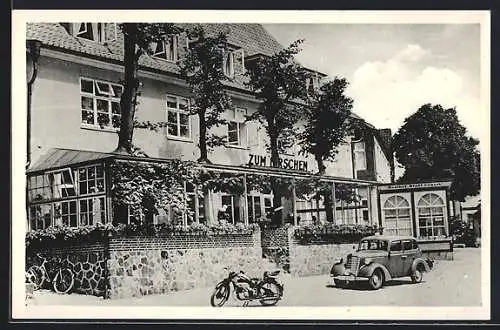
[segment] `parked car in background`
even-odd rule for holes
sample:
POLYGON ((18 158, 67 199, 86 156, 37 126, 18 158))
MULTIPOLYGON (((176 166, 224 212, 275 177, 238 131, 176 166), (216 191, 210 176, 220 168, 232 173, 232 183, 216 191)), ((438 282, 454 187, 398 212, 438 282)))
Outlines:
POLYGON ((422 256, 422 253, 415 238, 403 236, 387 236, 380 235, 362 238, 354 252, 350 253, 345 257, 335 261, 330 272, 336 286, 343 287, 351 283, 363 282, 367 282, 372 289, 380 289, 386 282, 396 278, 410 276, 413 283, 418 283, 422 281, 423 277, 423 273, 431 270, 433 266, 433 261, 422 256))

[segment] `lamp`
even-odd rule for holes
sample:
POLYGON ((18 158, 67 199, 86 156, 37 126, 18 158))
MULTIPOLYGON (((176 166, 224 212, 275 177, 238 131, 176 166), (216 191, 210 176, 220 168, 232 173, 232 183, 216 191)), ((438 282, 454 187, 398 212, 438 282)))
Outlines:
POLYGON ((26 42, 26 57, 27 65, 26 70, 27 92, 27 161, 26 168, 28 168, 31 162, 31 120, 31 108, 32 90, 32 86, 37 76, 38 70, 38 62, 40 55, 41 41, 33 39, 27 39, 26 42))

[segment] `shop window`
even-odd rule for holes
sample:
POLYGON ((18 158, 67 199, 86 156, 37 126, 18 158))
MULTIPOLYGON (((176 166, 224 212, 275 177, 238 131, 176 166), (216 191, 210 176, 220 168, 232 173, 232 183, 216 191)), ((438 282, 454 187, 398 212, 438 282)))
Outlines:
POLYGON ((362 142, 355 142, 354 145, 354 162, 355 170, 366 170, 367 167, 366 162, 365 142, 361 141, 362 142))
POLYGON ((444 216, 444 211, 445 205, 442 198, 432 192, 421 197, 417 204, 418 215, 419 237, 442 237, 446 236, 444 216))
POLYGON ((237 108, 232 111, 233 115, 230 121, 228 121, 228 132, 227 136, 228 142, 227 140, 228 145, 246 147, 248 143, 247 142, 247 126, 245 122, 247 110, 243 108, 237 108))
POLYGON ((176 62, 178 59, 178 35, 167 35, 164 40, 158 42, 154 42, 151 44, 152 54, 153 57, 158 58, 172 62, 176 62))
POLYGON ((405 235, 412 236, 412 227, 410 213, 410 205, 404 197, 397 195, 388 198, 383 207, 385 225, 384 226, 384 233, 390 235, 405 235))
POLYGON ((167 107, 167 136, 174 138, 187 139, 191 139, 191 127, 189 115, 189 103, 187 98, 171 95, 167 95, 166 105, 167 107))
POLYGON ((90 127, 102 129, 117 129, 120 127, 121 115, 120 100, 123 89, 122 85, 86 78, 80 78, 80 85, 81 111, 81 125, 84 127, 90 127))

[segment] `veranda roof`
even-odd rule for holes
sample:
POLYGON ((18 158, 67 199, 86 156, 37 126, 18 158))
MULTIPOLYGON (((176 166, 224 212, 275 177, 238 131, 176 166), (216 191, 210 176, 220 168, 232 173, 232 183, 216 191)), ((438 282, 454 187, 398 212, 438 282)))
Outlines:
MULTIPOLYGON (((99 152, 93 151, 58 148, 53 148, 40 158, 31 168, 27 170, 27 174, 32 174, 50 170, 55 170, 77 165, 81 165, 94 162, 101 160, 111 160, 145 162, 165 163, 173 160, 173 159, 142 157, 112 153, 99 152)), ((364 186, 373 186, 381 184, 373 181, 331 176, 326 175, 320 176, 310 173, 292 170, 268 167, 245 165, 237 166, 233 165, 213 164, 199 164, 200 168, 221 172, 240 174, 251 174, 301 179, 317 178, 327 182, 343 183, 364 186)))

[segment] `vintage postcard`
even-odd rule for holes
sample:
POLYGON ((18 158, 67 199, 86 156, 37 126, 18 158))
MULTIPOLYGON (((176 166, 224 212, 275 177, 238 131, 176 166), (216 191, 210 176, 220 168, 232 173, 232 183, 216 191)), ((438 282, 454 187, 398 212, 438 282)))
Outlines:
POLYGON ((368 320, 485 320, 490 318, 490 168, 490 16, 488 11, 210 11, 194 10, 172 11, 35 11, 15 10, 12 14, 13 102, 12 141, 13 177, 11 298, 12 319, 116 319, 181 320, 185 319, 368 320))

